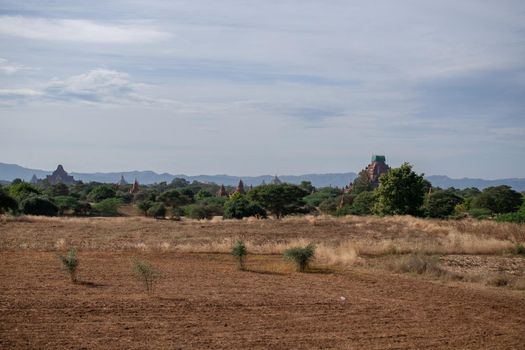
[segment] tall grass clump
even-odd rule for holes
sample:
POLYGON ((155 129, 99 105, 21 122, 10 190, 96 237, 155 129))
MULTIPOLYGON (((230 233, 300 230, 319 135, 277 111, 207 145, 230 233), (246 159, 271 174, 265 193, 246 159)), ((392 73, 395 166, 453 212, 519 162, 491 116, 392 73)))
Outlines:
POLYGON ((284 253, 285 259, 292 261, 296 264, 297 270, 300 272, 304 272, 308 267, 315 255, 315 250, 316 248, 314 244, 311 243, 304 247, 296 247, 288 249, 284 253))
POLYGON ((72 284, 77 282, 77 274, 76 274, 79 263, 79 261, 76 255, 76 250, 72 249, 71 249, 66 256, 59 255, 59 259, 61 260, 63 269, 70 275, 71 280, 72 284))
POLYGON ((131 258, 132 265, 132 269, 135 277, 143 284, 145 288, 148 293, 153 292, 154 286, 157 281, 161 276, 160 271, 154 267, 149 263, 145 261, 140 260, 135 257, 131 258))
POLYGON ((234 244, 232 248, 231 254, 238 259, 238 266, 239 270, 245 270, 245 261, 247 254, 247 249, 245 243, 241 240, 237 240, 234 244))

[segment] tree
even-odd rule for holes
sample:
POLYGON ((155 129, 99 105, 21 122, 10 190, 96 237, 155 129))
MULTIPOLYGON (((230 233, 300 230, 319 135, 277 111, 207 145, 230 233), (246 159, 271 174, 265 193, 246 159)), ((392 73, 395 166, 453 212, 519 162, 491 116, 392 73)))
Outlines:
POLYGON ((474 208, 485 208, 496 214, 515 212, 518 210, 523 201, 522 195, 518 192, 514 191, 510 186, 504 185, 486 188, 481 194, 473 199, 471 206, 474 208))
POLYGON ((173 189, 164 192, 158 196, 157 200, 164 203, 166 206, 175 207, 185 205, 191 203, 191 199, 177 190, 173 189))
POLYGON ((98 215, 105 216, 119 216, 120 214, 118 211, 118 209, 122 203, 119 199, 115 198, 107 198, 93 205, 93 207, 98 215))
POLYGON ((8 192, 10 196, 14 198, 18 201, 20 202, 26 198, 30 196, 39 195, 41 194, 41 191, 29 183, 21 181, 17 182, 13 182, 13 183, 9 188, 8 192))
POLYGON ((439 190, 434 192, 433 192, 427 196, 425 206, 425 214, 430 217, 435 218, 445 218, 453 214, 456 206, 462 203, 464 200, 453 192, 448 190, 439 190))
POLYGON ((312 185, 311 181, 301 181, 300 185, 299 183, 299 187, 300 187, 306 191, 308 193, 313 193, 315 191, 315 187, 312 185))
POLYGON ((166 214, 166 208, 163 203, 153 203, 152 206, 147 209, 147 215, 153 217, 157 219, 164 219, 166 214))
POLYGON ((373 208, 377 201, 377 198, 375 192, 370 192, 366 191, 358 194, 354 199, 351 206, 350 212, 355 215, 369 215, 373 213, 373 208))
POLYGON ((235 193, 228 199, 224 205, 224 213, 223 217, 226 219, 241 219, 245 217, 255 216, 266 217, 266 213, 264 209, 258 204, 250 200, 244 195, 239 193, 235 193))
POLYGON ((398 168, 394 168, 380 177, 380 183, 377 189, 378 201, 373 210, 380 215, 412 215, 416 216, 421 214, 421 208, 424 202, 425 188, 426 184, 424 179, 423 174, 419 175, 412 171, 412 166, 408 163, 404 163, 398 168))
POLYGON ((209 191, 202 189, 197 193, 196 198, 196 200, 199 201, 203 200, 207 198, 213 197, 213 196, 209 191))
POLYGON ((210 219, 214 216, 223 214, 223 208, 218 206, 212 205, 197 204, 193 204, 185 207, 185 214, 189 217, 193 219, 210 219))
POLYGON ((188 186, 189 185, 190 185, 189 181, 183 178, 174 178, 171 183, 171 186, 177 188, 183 188, 188 186))
POLYGON ((74 211, 78 208, 79 203, 77 199, 71 196, 58 196, 53 198, 53 201, 58 208, 59 210, 59 214, 62 215, 66 212, 69 211, 74 211))
POLYGON ((12 197, 2 188, 0 186, 0 214, 1 214, 10 210, 15 213, 18 209, 18 202, 12 197))
POLYGON ((88 195, 88 199, 91 201, 96 202, 100 202, 106 199, 110 198, 114 198, 116 195, 116 191, 109 185, 98 185, 91 190, 88 195))
POLYGON ((47 193, 49 193, 49 195, 54 197, 57 196, 68 196, 69 194, 69 190, 68 186, 62 183, 58 183, 53 185, 48 189, 47 193))
POLYGON ((352 184, 352 193, 357 195, 357 194, 368 191, 372 191, 373 187, 368 178, 368 174, 367 170, 363 170, 359 172, 359 173, 352 184))
POLYGON ((284 183, 285 184, 274 184, 259 186, 247 193, 248 198, 259 203, 268 211, 277 218, 281 218, 285 215, 293 213, 300 212, 304 204, 303 197, 308 194, 306 191, 298 186, 284 183))
POLYGON ((52 202, 48 198, 39 196, 31 196, 24 199, 20 204, 22 212, 26 214, 32 215, 55 216, 58 214, 58 207, 52 202))
POLYGON ((303 198, 304 201, 309 205, 316 207, 320 205, 320 203, 327 199, 339 197, 341 194, 341 190, 336 188, 328 187, 323 187, 325 188, 321 188, 315 192, 308 195, 303 198))

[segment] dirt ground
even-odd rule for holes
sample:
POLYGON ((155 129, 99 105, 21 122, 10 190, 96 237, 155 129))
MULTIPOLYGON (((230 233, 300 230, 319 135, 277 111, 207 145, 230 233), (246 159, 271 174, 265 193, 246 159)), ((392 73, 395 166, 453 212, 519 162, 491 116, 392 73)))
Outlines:
MULTIPOLYGON (((407 274, 398 274, 364 266, 342 267, 316 265, 310 273, 298 273, 278 255, 249 256, 248 271, 238 271, 233 257, 227 254, 131 249, 112 249, 123 245, 126 240, 154 245, 177 236, 204 239, 211 235, 215 238, 243 231, 254 237, 262 224, 266 229, 261 235, 278 239, 293 227, 292 236, 314 236, 326 232, 327 237, 345 236, 347 223, 295 226, 289 223, 233 224, 228 231, 228 223, 183 224, 167 222, 115 219, 114 223, 108 220, 8 222, 0 226, 0 349, 207 349, 523 349, 525 342, 525 292, 470 283, 439 280, 407 274), (163 275, 152 294, 148 294, 132 274, 130 258, 134 256, 150 262, 161 270, 163 275), (61 268, 57 255, 68 247, 57 247, 57 240, 63 238, 67 244, 78 243, 80 284, 72 284, 61 268)), ((442 258, 451 266, 475 265, 491 267, 498 257, 450 255, 442 258)), ((523 272, 522 258, 512 258, 509 269, 523 272)), ((360 234, 351 228, 351 235, 360 234)))

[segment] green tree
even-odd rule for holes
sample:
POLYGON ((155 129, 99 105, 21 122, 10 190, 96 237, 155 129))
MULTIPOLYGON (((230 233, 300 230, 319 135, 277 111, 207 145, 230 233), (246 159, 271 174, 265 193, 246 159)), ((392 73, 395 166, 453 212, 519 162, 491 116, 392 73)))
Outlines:
POLYGON ((147 216, 153 217, 157 219, 164 219, 166 214, 166 208, 163 203, 153 203, 147 210, 147 216))
POLYGON ((302 208, 304 205, 303 197, 307 194, 306 191, 298 186, 284 183, 285 184, 272 184, 257 187, 248 193, 248 198, 260 204, 269 212, 277 218, 281 218, 286 215, 301 212, 302 208))
POLYGON ((58 196, 68 196, 69 194, 69 189, 67 185, 63 183, 59 183, 52 185, 47 191, 48 194, 53 197, 58 196))
POLYGON ((191 203, 191 199, 187 196, 183 194, 180 191, 173 189, 164 192, 158 196, 157 200, 164 203, 167 206, 173 207, 182 206, 191 203))
POLYGON ((516 212, 519 208, 523 201, 522 195, 518 192, 513 190, 510 186, 503 185, 499 186, 485 188, 481 194, 473 199, 471 206, 474 208, 482 208, 487 209, 496 214, 516 212))
POLYGON ((369 182, 367 170, 363 170, 359 172, 359 173, 352 183, 352 193, 356 195, 360 193, 373 190, 372 184, 369 182))
POLYGON ((375 192, 364 191, 358 194, 354 199, 350 208, 350 212, 355 215, 369 215, 373 213, 373 209, 377 201, 377 197, 375 192))
POLYGON ((116 196, 116 192, 111 185, 98 185, 91 190, 88 195, 88 199, 91 201, 96 202, 100 202, 106 199, 113 198, 116 196))
POLYGON ((223 217, 226 219, 241 219, 245 217, 258 216, 262 217, 266 217, 266 213, 264 209, 258 204, 248 199, 246 196, 239 193, 235 193, 225 202, 224 207, 224 213, 223 217))
POLYGON ((463 199, 459 196, 455 194, 451 191, 445 190, 438 190, 428 195, 425 202, 425 214, 430 217, 435 218, 445 218, 453 214, 456 206, 462 203, 463 199))
POLYGON ((24 199, 20 204, 21 209, 23 213, 30 215, 55 216, 58 214, 58 207, 46 197, 38 196, 31 196, 24 199))
POLYGON ((31 184, 23 181, 13 182, 8 190, 8 194, 19 202, 23 200, 28 197, 42 194, 40 190, 31 184))
POLYGON ((93 209, 97 212, 95 213, 102 216, 119 216, 120 214, 118 210, 122 203, 119 199, 115 198, 107 198, 93 205, 93 209))
POLYGON ((52 199, 56 206, 58 207, 59 211, 59 215, 63 215, 65 213, 69 211, 75 211, 79 205, 79 201, 75 197, 69 196, 57 196, 52 199))
POLYGON ((312 193, 308 195, 303 198, 304 202, 314 207, 319 207, 320 203, 327 199, 331 198, 335 198, 340 196, 342 191, 340 189, 329 187, 325 187, 319 189, 313 193, 312 193))
POLYGON ((301 181, 300 185, 299 183, 299 187, 300 187, 306 191, 308 193, 313 193, 315 191, 315 187, 312 185, 311 181, 301 181))
POLYGON ((197 201, 199 201, 203 200, 207 198, 213 197, 213 196, 209 191, 202 189, 201 190, 200 189, 195 197, 197 201))
POLYGON ((1 214, 10 210, 10 211, 15 212, 18 210, 18 202, 12 197, 1 187, 0 188, 0 214, 1 214))
POLYGON ((421 214, 421 210, 424 200, 426 183, 423 177, 423 174, 419 175, 412 171, 412 167, 409 163, 405 163, 398 168, 394 168, 380 177, 380 183, 377 189, 378 201, 373 210, 380 215, 412 215, 416 216, 421 214))

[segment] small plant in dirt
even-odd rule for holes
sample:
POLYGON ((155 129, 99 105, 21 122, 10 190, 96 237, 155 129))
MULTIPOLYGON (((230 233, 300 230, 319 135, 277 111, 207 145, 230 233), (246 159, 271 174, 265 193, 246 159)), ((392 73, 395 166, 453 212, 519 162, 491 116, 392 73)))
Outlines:
POLYGON ((516 245, 515 252, 515 253, 519 255, 524 255, 525 257, 525 246, 523 244, 519 243, 516 245))
POLYGON ((76 274, 79 263, 79 261, 76 255, 76 250, 72 249, 73 250, 70 250, 66 256, 59 255, 59 259, 61 260, 63 268, 70 276, 72 282, 75 283, 77 282, 77 274, 76 274))
POLYGON ((239 270, 245 270, 245 261, 247 254, 247 249, 245 243, 241 240, 237 240, 233 246, 232 249, 231 254, 238 259, 238 266, 239 270))
POLYGON ((147 262, 134 257, 131 260, 132 264, 132 268, 134 275, 144 286, 147 292, 150 293, 153 291, 155 284, 161 276, 160 271, 147 262))
POLYGON ((284 254, 285 259, 293 261, 296 265, 298 272, 304 272, 308 268, 315 255, 315 248, 316 248, 314 244, 311 243, 304 247, 296 247, 286 250, 284 254))

